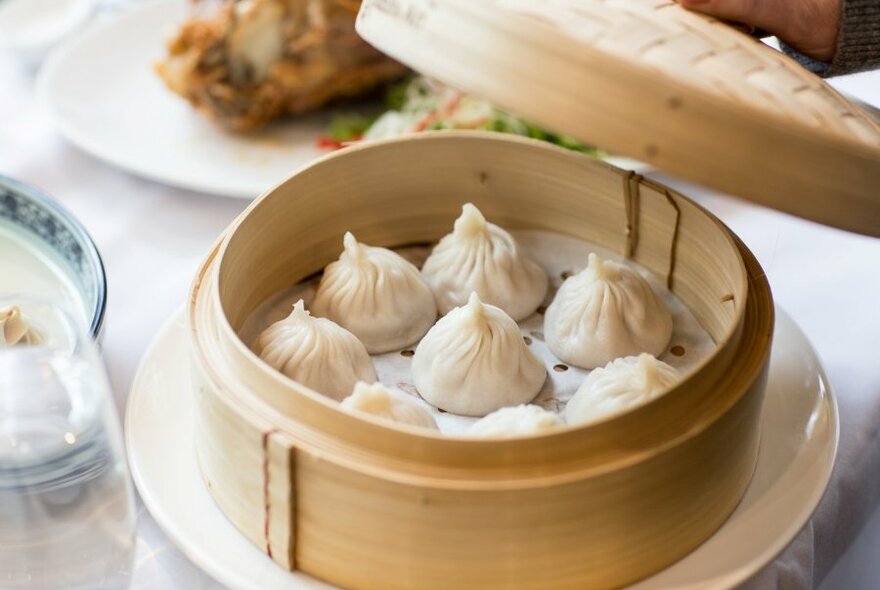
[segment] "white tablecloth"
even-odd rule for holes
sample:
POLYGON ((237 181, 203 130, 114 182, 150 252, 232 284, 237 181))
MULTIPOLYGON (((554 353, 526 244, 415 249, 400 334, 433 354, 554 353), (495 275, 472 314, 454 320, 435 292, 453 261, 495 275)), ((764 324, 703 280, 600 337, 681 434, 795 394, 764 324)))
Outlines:
MULTIPOLYGON (((750 588, 811 589, 831 572, 824 590, 880 588, 880 562, 877 557, 880 534, 880 513, 865 527, 880 502, 880 313, 880 239, 865 238, 809 223, 692 186, 683 189, 718 215, 740 235, 757 256, 768 274, 776 300, 803 328, 819 352, 839 400, 842 426, 839 460, 830 487, 815 516, 786 552, 746 587, 750 588)), ((165 319, 182 304, 196 267, 220 232, 245 207, 245 202, 193 193, 142 180, 117 170, 67 144, 52 127, 42 106, 34 101, 32 76, 0 55, 0 172, 44 188, 71 209, 93 235, 108 267, 109 294, 104 355, 120 412, 142 353, 165 319)), ((141 510, 138 549, 132 587, 138 589, 186 590, 223 588, 194 567, 165 537, 147 513, 141 510)), ((872 104, 880 104, 880 73, 841 79, 837 84, 872 104)))

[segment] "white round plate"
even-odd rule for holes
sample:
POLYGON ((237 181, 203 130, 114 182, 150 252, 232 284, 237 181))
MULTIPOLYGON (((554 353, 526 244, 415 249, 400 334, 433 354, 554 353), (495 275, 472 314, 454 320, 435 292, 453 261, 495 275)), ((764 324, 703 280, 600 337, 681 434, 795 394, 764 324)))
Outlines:
MULTIPOLYGON (((635 585, 630 590, 658 590, 662 589, 717 590, 736 586, 766 565, 788 545, 812 514, 828 483, 835 457, 839 426, 836 402, 815 352, 796 324, 779 309, 762 424, 762 436, 757 469, 744 499, 722 528, 695 551, 663 571, 635 585)), ((128 399, 125 427, 129 464, 137 487, 147 508, 174 543, 195 563, 232 590, 326 590, 333 587, 302 573, 285 571, 237 532, 213 502, 200 477, 193 440, 194 403, 190 377, 188 343, 183 312, 179 312, 163 328, 144 357, 128 399)))
POLYGON ((152 0, 92 28, 52 53, 40 72, 37 84, 38 96, 47 106, 59 130, 69 141, 95 156, 134 174, 163 183, 212 194, 252 199, 288 177, 293 171, 325 153, 316 146, 318 136, 325 133, 332 115, 327 111, 270 126, 265 130, 246 135, 227 133, 193 110, 189 104, 167 89, 154 70, 154 65, 165 53, 165 43, 187 16, 189 0, 152 0))

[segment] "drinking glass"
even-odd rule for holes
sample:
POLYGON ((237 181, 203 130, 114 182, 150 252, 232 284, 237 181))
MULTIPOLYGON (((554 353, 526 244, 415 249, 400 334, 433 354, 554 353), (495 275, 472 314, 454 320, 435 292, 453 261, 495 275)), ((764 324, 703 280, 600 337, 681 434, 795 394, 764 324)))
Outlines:
POLYGON ((34 327, 38 336, 30 340, 35 343, 9 346, 0 338, 0 589, 9 590, 113 590, 126 588, 130 577, 135 535, 133 496, 124 455, 119 422, 99 355, 83 324, 54 304, 19 298, 15 301, 0 299, 0 310, 13 303, 19 305, 23 319, 34 327))

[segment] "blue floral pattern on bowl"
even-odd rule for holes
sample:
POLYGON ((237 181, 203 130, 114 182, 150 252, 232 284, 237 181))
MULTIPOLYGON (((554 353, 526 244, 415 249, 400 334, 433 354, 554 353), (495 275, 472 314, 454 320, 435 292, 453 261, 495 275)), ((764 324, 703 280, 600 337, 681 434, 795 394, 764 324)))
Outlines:
POLYGON ((96 340, 100 339, 106 305, 106 278, 102 259, 92 239, 80 223, 65 209, 52 198, 38 190, 18 181, 0 175, 0 217, 29 232, 45 243, 67 263, 86 301, 93 305, 92 309, 90 331, 96 340))

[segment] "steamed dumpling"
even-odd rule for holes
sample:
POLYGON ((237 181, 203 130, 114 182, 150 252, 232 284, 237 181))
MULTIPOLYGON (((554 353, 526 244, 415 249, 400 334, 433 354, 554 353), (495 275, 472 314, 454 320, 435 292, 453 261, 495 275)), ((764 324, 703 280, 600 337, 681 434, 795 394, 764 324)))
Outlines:
POLYGON ((349 394, 357 381, 375 382, 377 377, 368 353, 361 342, 351 333, 328 319, 311 317, 304 307, 303 301, 299 300, 288 317, 272 324, 259 336, 260 357, 272 367, 305 386, 339 401, 349 394))
POLYGON ((679 378, 677 369, 647 354, 616 359, 604 367, 593 370, 566 405, 563 416, 567 424, 577 424, 590 423, 619 414, 644 404, 668 390, 679 378))
POLYGON ((438 428, 432 415, 422 404, 419 400, 399 390, 387 387, 378 382, 371 384, 359 381, 355 386, 353 392, 340 403, 341 407, 348 410, 370 414, 390 421, 437 430, 438 428))
POLYGON ((546 374, 543 364, 526 346, 516 323, 502 310, 494 306, 482 303, 476 293, 472 293, 466 305, 455 309, 439 320, 418 345, 413 358, 412 373, 415 385, 425 400, 435 406, 452 413, 470 416, 483 416, 502 407, 527 403, 538 394, 546 378, 546 374))
POLYGON ((600 259, 597 254, 590 254, 588 267, 567 279, 560 288, 545 314, 544 333, 548 347, 561 361, 586 369, 600 367, 617 358, 645 353, 659 356, 666 348, 672 335, 673 323, 670 311, 644 278, 639 273, 625 265, 600 259))
POLYGON ((344 249, 338 260, 328 265, 321 280, 311 309, 316 315, 331 319, 351 332, 360 339, 369 353, 381 353, 402 348, 418 341, 430 328, 436 319, 437 311, 432 293, 416 267, 391 250, 359 243, 349 231, 343 239, 344 249))
POLYGON ((22 315, 19 306, 11 305, 0 308, 0 348, 21 345, 37 345, 42 343, 42 338, 27 322, 22 315))
POLYGON ((563 420, 555 413, 544 409, 536 405, 518 405, 520 406, 502 408, 486 416, 475 423, 469 429, 467 434, 475 436, 501 438, 545 433, 563 425, 563 420))
POLYGON ((543 269, 520 251, 516 242, 507 231, 487 221, 475 206, 469 203, 463 206, 461 215, 455 222, 453 232, 442 238, 424 264, 422 274, 432 290, 441 315, 466 303, 470 294, 475 291, 484 302, 500 308, 517 322, 533 313, 543 301, 548 288, 548 278, 543 269))

